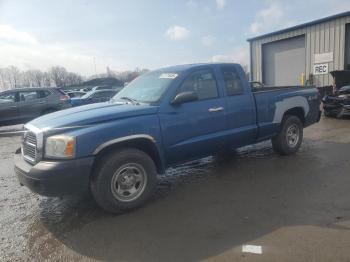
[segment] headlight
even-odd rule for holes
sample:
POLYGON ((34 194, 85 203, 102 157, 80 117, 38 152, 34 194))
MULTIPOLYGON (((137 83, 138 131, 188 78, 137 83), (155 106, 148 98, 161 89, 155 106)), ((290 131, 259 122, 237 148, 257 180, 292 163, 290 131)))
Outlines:
POLYGON ((49 136, 46 140, 45 149, 45 157, 52 158, 70 158, 74 157, 75 153, 75 137, 63 135, 55 135, 50 137, 49 136))

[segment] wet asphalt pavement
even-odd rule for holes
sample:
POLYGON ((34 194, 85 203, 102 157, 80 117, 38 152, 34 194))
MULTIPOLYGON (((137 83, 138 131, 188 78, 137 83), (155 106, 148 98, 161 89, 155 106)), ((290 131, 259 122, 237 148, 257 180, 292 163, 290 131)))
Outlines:
POLYGON ((33 194, 26 187, 20 187, 14 175, 12 157, 13 153, 19 146, 19 137, 0 137, 0 261, 71 261, 196 261, 200 260, 217 261, 350 261, 350 120, 322 119, 320 123, 306 129, 303 146, 296 156, 281 157, 273 152, 268 142, 244 148, 229 156, 210 157, 171 169, 161 179, 156 194, 146 206, 126 214, 114 216, 101 211, 89 196, 73 197, 64 199, 43 197, 33 194), (243 244, 262 246, 262 254, 241 253, 243 244))

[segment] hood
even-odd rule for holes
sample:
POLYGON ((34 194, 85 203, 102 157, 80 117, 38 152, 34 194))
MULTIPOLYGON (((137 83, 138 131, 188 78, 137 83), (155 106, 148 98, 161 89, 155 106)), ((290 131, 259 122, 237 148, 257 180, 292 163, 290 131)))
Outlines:
POLYGON ((50 114, 45 115, 35 119, 29 123, 41 129, 47 129, 69 127, 91 125, 109 121, 113 121, 119 119, 143 115, 147 115, 156 113, 158 106, 142 105, 136 105, 114 102, 106 102, 104 103, 98 103, 80 106, 55 112, 50 114))
POLYGON ((350 94, 350 85, 345 85, 347 86, 344 86, 339 89, 339 93, 342 94, 350 94))
POLYGON ((344 86, 349 85, 350 85, 350 70, 338 70, 330 72, 335 81, 336 88, 338 89, 344 86))

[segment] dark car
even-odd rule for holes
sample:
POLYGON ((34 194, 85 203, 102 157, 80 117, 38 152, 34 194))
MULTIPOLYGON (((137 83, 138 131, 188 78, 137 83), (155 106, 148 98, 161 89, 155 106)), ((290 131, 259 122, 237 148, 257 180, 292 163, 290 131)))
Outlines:
POLYGON ((86 92, 80 91, 67 91, 67 95, 71 98, 75 98, 79 97, 78 98, 83 96, 87 93, 86 92))
POLYGON ((350 116, 350 70, 340 70, 338 71, 332 71, 331 74, 334 79, 334 85, 332 94, 324 96, 322 100, 324 112, 325 116, 328 116, 340 118, 344 116, 350 116))
POLYGON ((23 123, 29 120, 45 114, 70 107, 70 97, 61 90, 57 88, 25 88, 21 89, 9 90, 0 92, 0 124, 23 123))
POLYGON ((118 93, 119 90, 118 90, 112 89, 114 90, 103 90, 91 91, 87 93, 83 96, 79 98, 72 98, 71 101, 71 105, 73 106, 77 106, 95 103, 104 102, 109 101, 114 95, 118 93))
POLYGON ((91 91, 104 90, 109 90, 114 88, 113 86, 107 85, 102 85, 100 86, 96 86, 91 89, 91 91))

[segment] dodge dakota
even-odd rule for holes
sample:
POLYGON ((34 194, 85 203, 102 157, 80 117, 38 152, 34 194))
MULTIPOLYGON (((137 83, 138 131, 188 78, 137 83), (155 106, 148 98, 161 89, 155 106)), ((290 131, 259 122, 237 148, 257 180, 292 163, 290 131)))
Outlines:
POLYGON ((282 155, 289 155, 297 152, 303 140, 303 128, 320 120, 320 98, 315 87, 268 87, 252 88, 239 64, 224 64, 198 64, 174 66, 152 71, 137 78, 126 86, 108 102, 87 105, 49 114, 38 118, 26 124, 21 148, 14 157, 15 171, 21 184, 26 186, 38 194, 49 196, 60 196, 90 191, 99 206, 110 212, 117 213, 138 207, 147 201, 156 187, 158 174, 164 173, 166 168, 176 164, 271 139, 274 150, 282 155))

